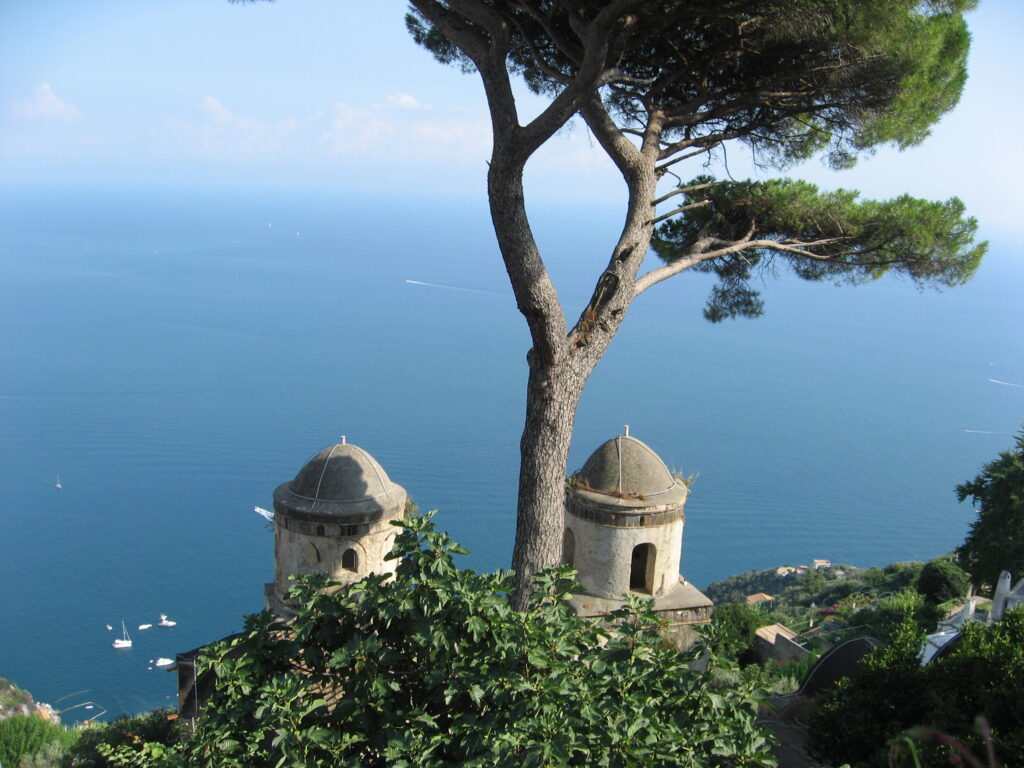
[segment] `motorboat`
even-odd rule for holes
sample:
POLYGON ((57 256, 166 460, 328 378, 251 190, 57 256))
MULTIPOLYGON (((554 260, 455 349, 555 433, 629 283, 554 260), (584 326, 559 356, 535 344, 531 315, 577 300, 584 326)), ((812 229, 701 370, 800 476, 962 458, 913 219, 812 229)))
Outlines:
POLYGON ((161 627, 168 628, 176 626, 177 622, 169 619, 166 614, 160 614, 160 619, 156 624, 161 627))

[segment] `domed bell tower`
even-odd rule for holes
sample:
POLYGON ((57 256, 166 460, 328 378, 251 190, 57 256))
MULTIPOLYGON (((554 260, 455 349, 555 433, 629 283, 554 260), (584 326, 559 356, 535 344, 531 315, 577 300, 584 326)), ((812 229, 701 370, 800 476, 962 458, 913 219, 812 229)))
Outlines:
POLYGON ((651 447, 629 435, 628 425, 623 434, 606 442, 593 453, 580 471, 568 479, 563 536, 563 562, 576 568, 583 592, 570 601, 581 615, 600 616, 621 606, 627 593, 653 598, 655 611, 662 613, 674 630, 681 647, 690 644, 695 636, 689 626, 709 622, 712 602, 680 575, 680 559, 688 488, 681 478, 674 476, 651 447))
POLYGON ((282 484, 274 492, 275 582, 265 585, 265 609, 286 617, 294 615, 296 604, 286 599, 293 574, 322 574, 346 584, 360 580, 371 573, 388 574, 395 572, 397 560, 385 560, 399 529, 389 523, 403 518, 407 496, 406 491, 391 480, 377 461, 367 452, 342 438, 338 444, 323 449, 304 465, 292 481, 282 484))

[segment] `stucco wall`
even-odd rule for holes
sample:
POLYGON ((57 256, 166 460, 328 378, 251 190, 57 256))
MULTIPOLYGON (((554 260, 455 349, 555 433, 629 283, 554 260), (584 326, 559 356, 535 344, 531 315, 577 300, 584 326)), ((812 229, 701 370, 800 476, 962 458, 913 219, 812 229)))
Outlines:
POLYGON ((783 635, 779 634, 775 638, 774 644, 767 642, 764 638, 756 637, 755 647, 759 656, 762 661, 772 660, 781 662, 802 659, 810 655, 810 651, 783 635))
POLYGON ((275 591, 281 601, 291 586, 290 576, 297 574, 324 574, 340 582, 349 583, 359 580, 372 573, 394 573, 398 560, 384 560, 392 546, 397 530, 385 519, 372 526, 370 532, 358 537, 337 537, 313 536, 290 530, 280 525, 275 525, 275 591), (342 564, 344 552, 349 549, 355 550, 358 556, 357 567, 355 571, 345 569, 342 564))
POLYGON ((619 528, 597 524, 566 515, 566 525, 573 532, 574 544, 573 566, 578 570, 580 582, 588 591, 597 596, 615 599, 630 591, 630 576, 633 549, 638 545, 648 543, 653 544, 655 551, 653 582, 655 596, 663 594, 678 582, 683 524, 682 519, 668 525, 649 527, 619 528))

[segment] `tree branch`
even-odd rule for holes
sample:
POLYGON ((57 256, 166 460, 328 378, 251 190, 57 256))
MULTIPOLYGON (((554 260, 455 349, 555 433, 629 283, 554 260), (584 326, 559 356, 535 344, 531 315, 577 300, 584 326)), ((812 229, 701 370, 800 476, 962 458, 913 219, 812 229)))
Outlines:
POLYGON ((725 182, 711 182, 683 187, 681 186, 674 190, 654 200, 651 204, 656 206, 678 195, 710 188, 725 182))
POLYGON ((436 0, 410 0, 411 5, 433 24, 444 31, 445 36, 471 59, 475 64, 486 55, 488 46, 486 39, 475 30, 468 26, 458 14, 454 13, 436 0))
POLYGON ((677 157, 657 167, 656 172, 660 177, 669 172, 669 168, 675 164, 700 155, 710 153, 719 144, 712 144, 697 150, 677 157))
POLYGON ((596 90, 580 109, 580 113, 604 150, 616 165, 620 172, 628 181, 632 174, 634 165, 639 158, 640 152, 634 144, 626 138, 622 130, 609 115, 596 90))
POLYGON ((654 218, 651 222, 653 226, 680 213, 689 210, 705 206, 711 204, 712 200, 706 199, 705 200, 678 207, 671 211, 654 218))
MULTIPOLYGON (((638 278, 635 282, 635 290, 638 295, 653 286, 702 262, 746 250, 766 249, 795 255, 820 261, 837 261, 838 257, 856 252, 852 250, 843 253, 824 255, 807 250, 807 248, 837 242, 846 238, 829 238, 797 245, 769 239, 754 240, 746 238, 736 241, 723 241, 716 238, 701 237, 687 251, 688 255, 662 267, 651 270, 638 278), (708 246, 725 243, 724 247, 708 251, 704 251, 708 246)), ((884 266, 893 262, 872 263, 851 265, 857 267, 872 266, 884 266)))
POLYGON ((548 107, 522 130, 522 139, 528 155, 534 151, 579 111, 605 81, 608 72, 607 63, 611 31, 622 15, 631 8, 642 6, 644 0, 616 0, 607 4, 590 23, 581 28, 573 24, 574 16, 569 13, 569 21, 580 36, 585 55, 570 83, 552 100, 548 107))

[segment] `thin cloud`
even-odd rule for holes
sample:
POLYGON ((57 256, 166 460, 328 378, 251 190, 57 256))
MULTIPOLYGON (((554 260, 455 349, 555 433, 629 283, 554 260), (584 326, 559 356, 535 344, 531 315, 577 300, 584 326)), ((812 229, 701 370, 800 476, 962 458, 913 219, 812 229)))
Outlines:
POLYGON ((402 92, 396 92, 386 96, 386 101, 387 105, 401 109, 412 110, 430 110, 431 106, 420 103, 415 97, 410 94, 402 92))
POLYGON ((273 124, 236 113, 215 97, 207 95, 202 101, 202 108, 205 119, 198 123, 177 120, 172 123, 172 128, 186 151, 190 154, 221 160, 236 160, 246 158, 269 158, 282 154, 287 148, 287 138, 301 126, 297 120, 286 119, 273 124))
POLYGON ((490 129, 486 118, 444 117, 430 113, 418 101, 408 94, 392 94, 386 103, 372 105, 369 109, 339 102, 333 106, 329 130, 322 134, 321 141, 333 154, 386 154, 390 157, 450 156, 455 159, 486 157, 490 148, 490 129), (396 115, 391 106, 398 106, 403 112, 396 115))
POLYGON ((448 158, 459 164, 476 164, 490 154, 490 128, 485 114, 457 115, 438 113, 408 93, 396 92, 368 106, 336 101, 327 112, 318 112, 300 120, 290 118, 272 122, 237 113, 229 105, 210 94, 201 99, 198 119, 172 121, 169 125, 177 148, 190 155, 228 162, 254 162, 258 164, 285 162, 320 162, 329 158, 348 163, 364 164, 385 158, 413 161, 429 158, 448 158))
POLYGON ((390 143, 396 131, 393 124, 377 115, 374 111, 339 102, 333 105, 329 131, 322 136, 323 140, 331 152, 339 154, 358 153, 366 153, 390 143))
POLYGON ((23 101, 16 101, 9 104, 11 114, 16 117, 29 120, 43 119, 64 120, 70 120, 77 119, 80 115, 79 110, 73 105, 63 100, 55 94, 49 83, 43 82, 36 86, 31 97, 23 101))
POLYGON ((238 120, 234 113, 212 96, 206 96, 203 100, 203 107, 207 114, 214 122, 221 123, 230 123, 238 120))

